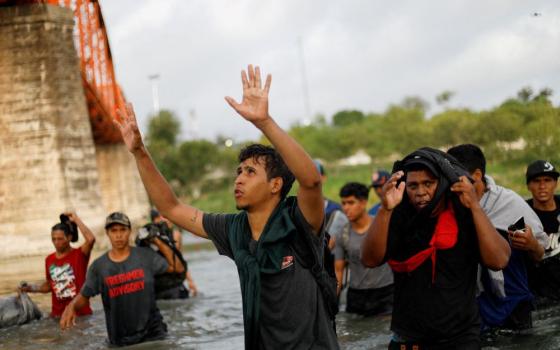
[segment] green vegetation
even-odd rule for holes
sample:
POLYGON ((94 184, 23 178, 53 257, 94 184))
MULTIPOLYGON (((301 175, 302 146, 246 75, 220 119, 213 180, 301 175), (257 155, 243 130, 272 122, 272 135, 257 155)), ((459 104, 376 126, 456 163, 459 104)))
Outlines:
MULTIPOLYGON (((358 181, 368 184, 371 172, 377 168, 391 169, 393 161, 422 146, 446 149, 453 145, 464 143, 473 143, 482 147, 488 159, 488 174, 493 175, 499 184, 514 189, 523 196, 529 195, 525 187, 524 174, 526 165, 536 159, 546 159, 560 165, 560 108, 553 106, 551 100, 552 90, 545 88, 535 94, 531 88, 525 87, 518 92, 517 97, 508 99, 498 106, 488 110, 476 111, 466 108, 449 108, 448 104, 455 94, 448 90, 436 96, 436 102, 445 109, 441 112, 428 118, 429 103, 417 97, 407 97, 399 104, 391 105, 382 113, 366 113, 356 110, 342 110, 333 115, 330 122, 320 115, 310 126, 294 125, 288 131, 308 152, 312 157, 322 159, 326 166, 328 180, 324 188, 325 196, 337 200, 339 188, 348 181, 358 181), (336 165, 338 160, 352 155, 360 150, 365 151, 372 159, 372 165, 349 167, 336 165)), ((190 203, 207 211, 226 212, 234 210, 232 191, 237 154, 242 145, 225 146, 226 137, 220 136, 215 142, 200 140, 178 142, 180 123, 171 111, 162 111, 157 115, 151 117, 148 128, 147 145, 157 165, 179 195, 190 203)), ((372 192, 370 202, 374 203, 377 199, 372 192)))

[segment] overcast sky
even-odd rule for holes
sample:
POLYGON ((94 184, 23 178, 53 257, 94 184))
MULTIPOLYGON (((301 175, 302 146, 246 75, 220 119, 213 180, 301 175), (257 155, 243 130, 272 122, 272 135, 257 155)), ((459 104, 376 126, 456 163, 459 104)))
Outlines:
POLYGON ((253 127, 235 114, 222 98, 227 95, 241 99, 240 70, 250 63, 257 64, 273 76, 270 100, 271 114, 284 128, 318 114, 330 116, 341 109, 357 109, 367 112, 383 112, 390 103, 398 103, 406 96, 417 95, 431 102, 430 114, 438 111, 433 98, 445 89, 455 92, 450 106, 466 106, 476 109, 490 108, 511 97, 523 86, 532 86, 535 91, 546 86, 555 90, 554 103, 560 101, 560 7, 557 0, 430 1, 318 0, 100 0, 109 36, 117 78, 127 97, 133 103, 144 130, 148 116, 152 111, 152 91, 148 75, 159 73, 160 107, 175 111, 183 125, 182 138, 202 137, 211 139, 223 135, 238 140, 255 139, 260 135, 253 127), (303 78, 307 81, 310 117, 306 110, 303 78), (301 72, 304 61, 306 75, 301 72))

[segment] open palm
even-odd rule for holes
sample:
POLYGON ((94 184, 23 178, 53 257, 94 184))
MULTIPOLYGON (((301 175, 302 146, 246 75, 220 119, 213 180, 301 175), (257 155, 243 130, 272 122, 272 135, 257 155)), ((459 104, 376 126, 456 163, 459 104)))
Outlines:
POLYGON ((117 111, 120 118, 120 120, 114 120, 114 124, 117 126, 121 133, 124 142, 128 150, 132 153, 141 148, 142 148, 143 144, 141 134, 139 130, 134 111, 132 106, 129 102, 126 105, 126 113, 119 110, 117 111))
POLYGON ((238 103, 231 97, 227 97, 225 98, 229 105, 233 108, 245 119, 253 123, 258 123, 266 120, 269 118, 268 107, 268 95, 271 83, 271 74, 267 75, 264 88, 262 86, 260 68, 257 66, 254 70, 252 65, 248 65, 248 74, 243 70, 241 74, 242 78, 243 93, 242 102, 238 103))
POLYGON ((405 174, 401 171, 398 172, 393 174, 391 177, 383 187, 381 198, 384 208, 391 210, 401 203, 404 194, 405 186, 404 182, 397 183, 405 174))

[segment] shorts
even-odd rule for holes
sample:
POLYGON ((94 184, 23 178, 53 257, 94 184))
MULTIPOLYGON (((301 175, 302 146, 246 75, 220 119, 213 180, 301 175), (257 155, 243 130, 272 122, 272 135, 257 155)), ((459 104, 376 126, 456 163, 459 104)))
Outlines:
POLYGON ((371 316, 381 314, 387 314, 392 313, 394 285, 392 284, 384 287, 372 289, 357 289, 349 288, 347 294, 347 299, 346 312, 350 313, 354 313, 365 316, 371 316))

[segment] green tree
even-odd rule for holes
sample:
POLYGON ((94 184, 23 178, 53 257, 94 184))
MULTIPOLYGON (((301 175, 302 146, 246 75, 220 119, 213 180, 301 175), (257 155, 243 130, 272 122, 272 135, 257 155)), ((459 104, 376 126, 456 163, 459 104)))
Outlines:
POLYGON ((455 94, 454 92, 449 90, 445 90, 436 96, 436 102, 440 105, 445 106, 451 99, 454 95, 455 94))
POLYGON ((181 125, 179 120, 172 111, 166 110, 161 110, 157 115, 150 117, 148 124, 148 132, 147 137, 148 143, 155 142, 163 142, 171 145, 175 145, 179 134, 181 125))
POLYGON ((333 115, 332 120, 333 125, 337 127, 342 127, 347 126, 351 124, 358 123, 364 120, 365 116, 361 111, 355 110, 344 110, 340 111, 333 115))
POLYGON ((220 162, 220 153, 218 147, 212 142, 206 140, 182 141, 177 150, 177 170, 176 172, 177 178, 183 186, 189 187, 198 182, 209 172, 214 169, 220 162))

